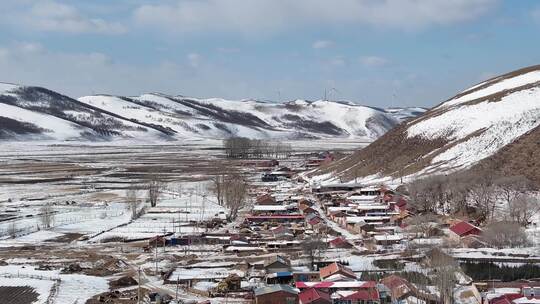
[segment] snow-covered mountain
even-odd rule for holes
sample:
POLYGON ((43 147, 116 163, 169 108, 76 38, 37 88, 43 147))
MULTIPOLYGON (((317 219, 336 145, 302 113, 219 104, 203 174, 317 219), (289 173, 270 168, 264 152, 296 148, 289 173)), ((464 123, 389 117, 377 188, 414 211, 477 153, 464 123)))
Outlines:
POLYGON ((338 137, 371 141, 379 137, 399 123, 399 119, 384 110, 343 102, 297 100, 285 103, 262 102, 253 100, 198 99, 155 93, 132 97, 101 95, 87 96, 75 99, 44 88, 0 84, 0 139, 104 140, 111 140, 117 138, 131 138, 137 140, 174 140, 184 138, 223 138, 231 136, 243 136, 253 138, 281 138, 285 139, 338 137))
POLYGON ((417 107, 390 107, 385 109, 386 112, 392 114, 395 118, 401 122, 420 116, 428 110, 427 108, 417 107))
MULTIPOLYGON (((355 175, 373 178, 408 176, 449 172, 469 168, 494 155, 500 150, 533 131, 540 125, 540 66, 532 66, 493 78, 469 88, 414 119, 404 122, 364 149, 328 168, 326 172, 332 172, 349 180, 355 175)), ((540 149, 534 152, 540 158, 540 149)))

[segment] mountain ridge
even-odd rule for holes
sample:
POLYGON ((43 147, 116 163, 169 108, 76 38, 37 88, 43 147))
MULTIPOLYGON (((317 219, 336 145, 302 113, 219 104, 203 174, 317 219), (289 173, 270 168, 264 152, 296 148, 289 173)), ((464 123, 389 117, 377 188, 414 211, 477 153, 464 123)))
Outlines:
POLYGON ((175 140, 188 137, 213 138, 223 138, 233 136, 242 136, 254 138, 288 139, 337 137, 371 141, 385 133, 399 123, 404 117, 409 118, 416 114, 406 108, 386 112, 385 110, 346 102, 296 100, 282 103, 246 99, 240 100, 229 100, 218 98, 203 99, 183 96, 174 96, 161 93, 147 93, 137 96, 121 96, 102 94, 81 97, 76 99, 42 87, 26 86, 4 83, 0 83, 0 113, 0 117, 4 123, 0 126, 0 140, 28 139, 33 140, 113 140, 117 138, 131 138, 137 140, 175 140))

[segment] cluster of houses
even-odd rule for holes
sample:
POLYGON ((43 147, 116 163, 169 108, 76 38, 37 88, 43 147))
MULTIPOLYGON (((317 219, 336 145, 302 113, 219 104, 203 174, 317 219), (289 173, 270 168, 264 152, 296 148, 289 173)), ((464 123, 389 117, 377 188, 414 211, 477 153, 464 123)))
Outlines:
POLYGON ((494 286, 485 293, 484 300, 484 304, 536 304, 540 303, 540 282, 514 283, 508 283, 498 282, 493 284, 498 286, 494 286))
POLYGON ((289 260, 282 256, 278 256, 269 260, 265 267, 267 280, 266 286, 258 288, 254 290, 255 303, 260 304, 294 303, 309 304, 345 304, 356 303, 360 304, 369 303, 375 304, 380 303, 387 303, 389 294, 388 290, 383 284, 378 284, 374 281, 360 281, 354 272, 347 267, 336 262, 334 262, 322 267, 317 271, 293 271, 289 260))
MULTIPOLYGON (((218 297, 224 294, 231 298, 240 298, 259 304, 297 303, 304 304, 323 304, 442 303, 437 293, 418 288, 400 273, 380 267, 376 280, 366 271, 348 267, 350 255, 399 254, 414 244, 436 241, 441 245, 443 235, 465 247, 480 246, 482 229, 468 221, 449 219, 437 222, 435 228, 445 232, 434 238, 413 238, 408 226, 414 214, 409 208, 407 197, 391 189, 352 183, 341 183, 307 186, 304 182, 296 182, 298 172, 313 167, 323 165, 333 160, 333 155, 328 152, 306 157, 301 167, 275 161, 249 161, 245 165, 254 166, 261 174, 260 182, 253 185, 253 203, 231 231, 222 229, 218 232, 204 233, 179 238, 167 237, 162 240, 150 240, 150 244, 177 245, 202 244, 212 245, 224 258, 214 262, 197 260, 178 267, 165 275, 165 284, 181 284, 191 292, 210 297, 218 297), (322 242, 326 253, 308 262, 305 248, 314 238, 322 242)), ((540 303, 540 293, 537 286, 522 286, 512 289, 487 289, 481 291, 471 280, 456 287, 456 303, 471 304, 540 303)))
POLYGON ((348 184, 335 184, 333 185, 327 185, 315 188, 314 192, 322 204, 322 208, 328 218, 346 230, 360 235, 363 243, 357 245, 363 245, 367 248, 373 248, 391 246, 399 246, 405 238, 401 232, 403 227, 403 220, 411 215, 406 207, 407 203, 405 198, 388 189, 376 187, 363 187, 362 185, 348 184))

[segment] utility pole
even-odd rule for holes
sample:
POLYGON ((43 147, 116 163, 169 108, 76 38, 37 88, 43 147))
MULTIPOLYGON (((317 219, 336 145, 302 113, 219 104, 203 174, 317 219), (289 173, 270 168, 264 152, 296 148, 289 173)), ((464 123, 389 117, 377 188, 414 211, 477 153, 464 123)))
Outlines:
POLYGON ((159 235, 156 235, 155 246, 155 273, 157 276, 158 272, 158 252, 157 248, 158 243, 157 243, 159 235))
POLYGON ((178 299, 179 283, 179 276, 177 276, 176 287, 176 294, 175 298, 177 304, 178 303, 178 299))
POLYGON ((139 265, 138 270, 138 290, 137 303, 140 304, 141 304, 141 268, 139 265))

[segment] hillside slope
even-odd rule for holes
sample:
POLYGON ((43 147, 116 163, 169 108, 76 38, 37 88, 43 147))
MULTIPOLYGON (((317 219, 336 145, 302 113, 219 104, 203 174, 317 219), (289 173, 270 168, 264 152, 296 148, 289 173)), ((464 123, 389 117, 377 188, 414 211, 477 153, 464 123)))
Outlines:
POLYGON ((495 154, 481 161, 471 169, 482 171, 494 171, 506 176, 517 175, 522 175, 540 185, 540 125, 520 137, 512 143, 502 148, 495 154))
POLYGON ((39 87, 4 86, 0 92, 0 120, 4 123, 0 124, 0 139, 44 139, 65 140, 76 139, 95 140, 118 136, 123 137, 142 137, 147 136, 156 137, 173 135, 172 131, 156 126, 132 121, 122 116, 87 105, 69 97, 47 89, 39 87))
MULTIPOLYGON (((532 66, 493 78, 467 89, 416 118, 403 123, 396 127, 364 149, 358 151, 351 156, 324 169, 321 173, 332 173, 346 180, 354 177, 373 178, 408 176, 449 172, 468 168, 493 155, 540 125, 540 66, 532 66)), ((535 157, 540 157, 538 150, 534 150, 535 157)))

